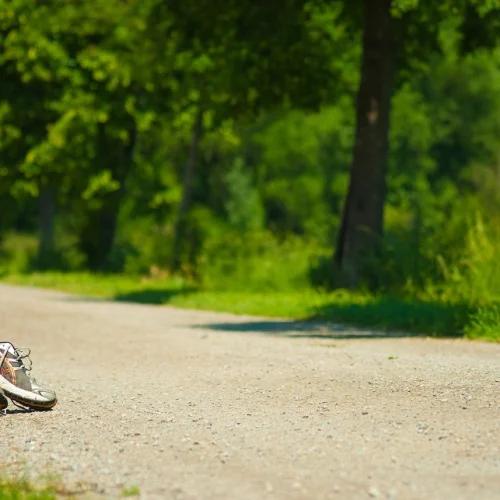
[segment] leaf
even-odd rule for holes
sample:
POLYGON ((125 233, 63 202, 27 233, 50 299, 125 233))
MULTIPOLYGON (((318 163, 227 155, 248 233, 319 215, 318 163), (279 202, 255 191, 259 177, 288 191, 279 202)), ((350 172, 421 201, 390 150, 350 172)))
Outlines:
POLYGON ((82 198, 87 201, 102 195, 110 193, 117 191, 120 187, 120 183, 113 178, 110 170, 106 169, 93 175, 89 180, 86 188, 82 194, 82 198))

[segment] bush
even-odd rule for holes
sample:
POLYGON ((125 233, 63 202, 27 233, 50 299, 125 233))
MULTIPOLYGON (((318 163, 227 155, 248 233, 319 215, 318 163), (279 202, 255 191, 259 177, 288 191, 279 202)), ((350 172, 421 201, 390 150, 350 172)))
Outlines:
POLYGON ((0 272, 4 273, 25 273, 32 270, 36 257, 38 245, 38 240, 35 236, 23 234, 8 233, 0 241, 0 272))
POLYGON ((472 301, 484 304, 494 301, 500 296, 500 261, 498 257, 500 249, 500 231, 495 219, 490 219, 487 224, 480 214, 476 215, 468 224, 463 251, 460 260, 450 277, 449 282, 455 285, 458 293, 472 301))
POLYGON ((251 232, 244 234, 229 230, 218 239, 209 239, 205 245, 198 263, 198 268, 202 283, 206 287, 214 289, 242 291, 280 291, 310 288, 310 267, 312 262, 325 254, 324 250, 315 243, 298 238, 290 237, 282 241, 277 238, 269 232, 251 232))
POLYGON ((472 339, 477 339, 479 338, 492 341, 500 341, 500 306, 495 304, 489 307, 480 308, 470 316, 468 323, 465 327, 464 332, 466 336, 472 339))
POLYGON ((35 235, 19 233, 7 233, 0 241, 0 273, 6 274, 8 273, 12 274, 27 273, 36 270, 51 270, 74 271, 82 269, 84 262, 84 258, 77 248, 73 238, 66 234, 61 235, 58 241, 58 246, 49 254, 44 256, 43 262, 39 262, 38 251, 38 239, 35 235))

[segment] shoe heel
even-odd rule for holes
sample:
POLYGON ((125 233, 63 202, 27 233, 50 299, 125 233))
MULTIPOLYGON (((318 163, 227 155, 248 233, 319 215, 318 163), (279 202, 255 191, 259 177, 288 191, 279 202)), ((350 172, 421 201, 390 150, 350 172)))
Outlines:
POLYGON ((7 409, 8 405, 8 401, 6 397, 4 396, 2 392, 0 392, 0 412, 4 411, 7 409))

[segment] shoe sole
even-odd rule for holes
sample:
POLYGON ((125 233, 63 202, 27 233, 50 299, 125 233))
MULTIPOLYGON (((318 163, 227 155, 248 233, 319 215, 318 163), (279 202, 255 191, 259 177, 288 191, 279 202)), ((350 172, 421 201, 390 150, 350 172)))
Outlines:
POLYGON ((52 400, 48 400, 42 396, 26 390, 19 388, 0 375, 0 391, 13 401, 37 410, 51 410, 57 403, 57 399, 52 400))

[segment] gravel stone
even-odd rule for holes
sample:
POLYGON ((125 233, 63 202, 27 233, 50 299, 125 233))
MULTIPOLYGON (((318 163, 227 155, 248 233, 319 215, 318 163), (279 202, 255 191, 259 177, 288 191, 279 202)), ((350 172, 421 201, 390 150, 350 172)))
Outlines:
POLYGON ((333 325, 295 322, 97 300, 48 291, 0 285, 0 339, 32 348, 33 375, 56 390, 60 402, 51 412, 25 412, 10 405, 5 416, 0 415, 0 469, 2 473, 39 478, 48 474, 60 477, 69 491, 86 491, 86 497, 118 498, 122 489, 137 486, 143 499, 297 499, 360 498, 485 500, 500 499, 500 344, 399 336, 379 338, 376 333, 333 325))

